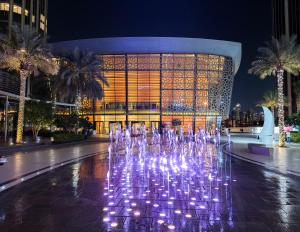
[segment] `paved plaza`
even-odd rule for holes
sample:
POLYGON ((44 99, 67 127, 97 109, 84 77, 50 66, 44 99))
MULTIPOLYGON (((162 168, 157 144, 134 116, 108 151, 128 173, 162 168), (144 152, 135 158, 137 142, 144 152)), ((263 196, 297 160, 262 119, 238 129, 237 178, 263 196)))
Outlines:
POLYGON ((21 152, 16 152, 6 157, 8 161, 5 165, 0 166, 0 192, 5 190, 10 187, 20 183, 28 179, 32 178, 48 171, 64 165, 68 163, 71 163, 79 159, 107 152, 107 143, 79 143, 78 145, 74 144, 71 146, 66 145, 64 146, 54 146, 43 149, 31 151, 26 152, 25 150, 21 152))
MULTIPOLYGON (((270 154, 268 155, 255 154, 251 153, 248 149, 248 143, 255 144, 261 144, 261 142, 254 137, 250 137, 246 135, 242 136, 238 135, 236 136, 232 136, 231 139, 232 143, 230 147, 226 147, 228 154, 232 154, 236 158, 244 160, 248 162, 253 163, 284 174, 289 174, 293 175, 300 176, 300 144, 294 143, 286 144, 286 147, 283 148, 279 147, 275 144, 270 144, 266 146, 270 149, 270 154)), ((226 141, 226 137, 223 137, 223 140, 226 141)))
MULTIPOLYGON (((300 179, 278 174, 259 166, 244 162, 222 153, 222 147, 213 144, 172 146, 167 144, 147 146, 139 142, 132 150, 119 150, 112 145, 106 159, 101 155, 95 155, 66 166, 55 169, 16 186, 0 194, 0 231, 300 231, 300 179)), ((93 144, 79 149, 82 153, 106 149, 105 145, 93 144)))

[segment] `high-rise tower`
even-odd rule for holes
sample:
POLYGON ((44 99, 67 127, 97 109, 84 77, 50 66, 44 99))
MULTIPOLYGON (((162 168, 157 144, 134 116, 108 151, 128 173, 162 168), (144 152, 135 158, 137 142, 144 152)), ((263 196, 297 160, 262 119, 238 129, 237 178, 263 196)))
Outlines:
MULTIPOLYGON (((294 34, 298 36, 298 43, 300 43, 300 0, 272 0, 273 30, 273 35, 275 38, 279 38, 283 35, 288 35, 290 36, 294 34)), ((286 74, 285 83, 285 93, 289 100, 289 104, 288 111, 289 115, 294 112, 300 111, 300 93, 296 93, 294 86, 299 77, 300 76, 296 77, 292 75, 286 74)))
POLYGON ((48 0, 0 0, 0 32, 10 34, 13 23, 18 25, 22 28, 27 25, 34 31, 41 33, 45 35, 47 34, 47 28, 48 6, 48 0))

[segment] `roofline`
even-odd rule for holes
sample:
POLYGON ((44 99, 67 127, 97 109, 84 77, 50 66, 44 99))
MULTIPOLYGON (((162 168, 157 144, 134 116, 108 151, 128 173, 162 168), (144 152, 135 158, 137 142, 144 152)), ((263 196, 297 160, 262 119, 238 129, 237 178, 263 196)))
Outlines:
POLYGON ((76 46, 83 50, 89 50, 101 54, 128 54, 133 53, 137 54, 139 53, 143 54, 174 53, 194 53, 218 55, 229 57, 233 59, 234 75, 238 71, 241 61, 242 47, 241 43, 235 42, 218 40, 197 38, 171 37, 113 37, 109 38, 97 38, 65 41, 53 43, 54 53, 63 50, 73 50, 76 46))

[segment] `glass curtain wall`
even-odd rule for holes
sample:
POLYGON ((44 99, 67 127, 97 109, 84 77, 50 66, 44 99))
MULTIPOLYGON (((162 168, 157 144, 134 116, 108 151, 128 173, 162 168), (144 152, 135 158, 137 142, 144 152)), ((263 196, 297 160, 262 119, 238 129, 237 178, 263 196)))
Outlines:
POLYGON ((221 101, 221 89, 225 57, 220 56, 200 54, 127 54, 125 55, 101 55, 100 57, 103 61, 103 71, 109 83, 109 87, 104 87, 105 97, 100 101, 96 102, 95 120, 98 133, 109 133, 111 127, 118 123, 124 128, 128 125, 139 127, 142 123, 149 129, 154 126, 158 128, 160 124, 163 126, 172 126, 172 121, 179 121, 186 131, 189 125, 195 129, 201 127, 214 126, 216 118, 219 114, 219 110, 221 101))

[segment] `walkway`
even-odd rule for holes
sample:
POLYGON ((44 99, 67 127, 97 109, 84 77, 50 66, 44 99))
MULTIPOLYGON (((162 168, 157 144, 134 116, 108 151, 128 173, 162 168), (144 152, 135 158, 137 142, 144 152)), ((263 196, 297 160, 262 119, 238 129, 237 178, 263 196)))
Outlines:
POLYGON ((30 152, 39 150, 43 150, 52 148, 69 147, 80 143, 81 144, 90 143, 109 142, 109 140, 108 136, 104 135, 96 135, 90 137, 86 140, 79 141, 62 144, 52 144, 52 142, 47 138, 42 139, 39 143, 37 143, 28 138, 26 139, 26 143, 22 144, 15 144, 11 145, 2 141, 0 143, 0 155, 5 155, 5 156, 14 154, 17 152, 30 152))
POLYGON ((234 157, 256 164, 260 165, 272 170, 277 171, 283 174, 291 174, 295 175, 300 176, 300 145, 295 143, 287 144, 287 147, 283 148, 278 148, 280 147, 270 145, 269 147, 271 150, 271 156, 253 154, 248 151, 248 143, 261 143, 257 139, 253 138, 239 137, 232 137, 231 141, 233 142, 230 148, 229 152, 227 148, 227 152, 232 154, 234 157))
MULTIPOLYGON (((110 165, 99 156, 94 156, 52 171, 17 186, 0 194, 0 232, 6 232, 27 231, 25 232, 52 231, 80 232, 85 231, 93 232, 106 231, 201 231, 253 231, 257 232, 286 231, 300 231, 300 183, 299 178, 293 178, 274 173, 257 166, 224 155, 210 145, 196 160, 190 159, 185 159, 186 167, 180 160, 176 164, 175 159, 162 159, 162 164, 158 159, 138 160, 132 160, 128 159, 129 163, 123 158, 117 159, 110 165), (107 172, 111 168, 111 176, 107 179, 107 172), (209 170, 213 170, 213 175, 208 175, 209 170), (171 167, 178 171, 178 176, 171 167), (164 173, 168 169, 168 174, 164 173)), ((150 156, 160 148, 151 151, 150 156)))
POLYGON ((64 145, 66 146, 54 146, 44 149, 27 152, 17 152, 12 155, 8 156, 8 162, 4 165, 0 167, 0 192, 19 183, 56 168, 93 155, 98 154, 102 154, 106 153, 107 149, 107 143, 79 143, 72 146, 64 145))

